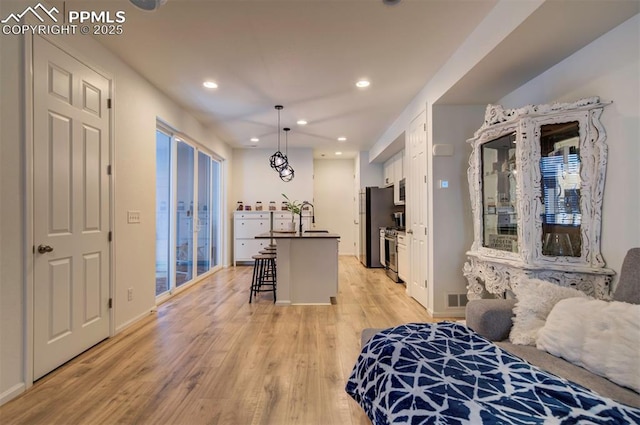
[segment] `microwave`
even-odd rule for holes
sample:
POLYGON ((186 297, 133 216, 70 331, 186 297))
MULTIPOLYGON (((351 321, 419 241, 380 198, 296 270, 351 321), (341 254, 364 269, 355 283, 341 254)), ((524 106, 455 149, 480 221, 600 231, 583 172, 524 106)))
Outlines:
POLYGON ((399 180, 399 201, 404 202, 405 200, 406 189, 405 186, 405 178, 399 180))

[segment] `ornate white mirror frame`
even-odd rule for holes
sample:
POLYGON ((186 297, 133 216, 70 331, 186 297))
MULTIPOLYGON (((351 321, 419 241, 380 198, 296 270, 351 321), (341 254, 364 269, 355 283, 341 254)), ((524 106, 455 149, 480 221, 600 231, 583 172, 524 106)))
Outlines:
POLYGON ((525 277, 543 279, 564 286, 573 286, 597 298, 607 298, 613 271, 606 268, 600 250, 601 215, 607 159, 606 133, 600 118, 606 103, 602 103, 597 96, 570 103, 531 105, 516 109, 505 109, 499 105, 487 105, 484 123, 468 141, 473 148, 469 162, 468 176, 474 227, 474 242, 467 253, 468 261, 462 270, 468 281, 468 299, 476 299, 491 295, 501 297, 525 277), (579 173, 573 173, 579 187, 574 198, 579 198, 577 225, 563 226, 570 228, 577 242, 571 254, 566 256, 555 256, 543 251, 543 218, 545 211, 541 165, 541 128, 565 123, 571 129, 577 122, 578 138, 571 148, 578 165, 579 173), (485 246, 485 213, 483 180, 488 173, 483 175, 483 146, 514 133, 515 164, 509 164, 510 177, 515 183, 515 190, 510 189, 517 199, 511 201, 509 214, 518 232, 502 237, 512 241, 513 249, 506 245, 485 246))

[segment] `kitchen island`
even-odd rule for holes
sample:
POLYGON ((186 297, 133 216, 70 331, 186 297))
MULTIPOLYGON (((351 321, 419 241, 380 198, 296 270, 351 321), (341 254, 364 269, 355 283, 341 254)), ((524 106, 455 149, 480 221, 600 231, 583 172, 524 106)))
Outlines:
POLYGON ((257 235, 255 239, 273 239, 276 246, 277 262, 277 285, 276 289, 277 299, 276 305, 326 305, 331 304, 331 298, 336 296, 338 291, 338 244, 340 236, 338 234, 314 230, 301 233, 295 232, 268 232, 257 235))

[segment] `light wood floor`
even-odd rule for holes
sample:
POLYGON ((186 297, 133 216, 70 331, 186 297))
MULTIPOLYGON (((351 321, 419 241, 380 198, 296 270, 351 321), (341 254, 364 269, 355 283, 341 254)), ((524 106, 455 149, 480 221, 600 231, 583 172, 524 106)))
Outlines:
POLYGON ((425 309, 406 295, 404 286, 394 283, 379 269, 365 269, 354 257, 341 257, 339 271, 339 293, 334 306, 274 306, 270 293, 261 293, 258 302, 248 303, 252 267, 247 266, 226 269, 159 306, 157 313, 88 351, 42 379, 24 394, 0 408, 0 423, 7 424, 268 424, 322 425, 369 424, 368 420, 357 404, 345 393, 344 386, 359 352, 359 336, 362 329, 368 327, 388 327, 412 321, 432 321, 425 309))

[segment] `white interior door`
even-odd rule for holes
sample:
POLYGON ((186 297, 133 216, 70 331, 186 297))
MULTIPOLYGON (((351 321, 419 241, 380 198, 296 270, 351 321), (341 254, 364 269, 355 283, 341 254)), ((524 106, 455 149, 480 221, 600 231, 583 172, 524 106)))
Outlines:
POLYGON ((410 278, 407 287, 408 293, 426 308, 428 299, 427 286, 428 240, 427 215, 428 210, 427 183, 427 163, 426 150, 427 146, 426 135, 426 116, 423 112, 412 121, 409 128, 409 152, 410 169, 407 189, 409 193, 407 197, 409 205, 408 212, 408 227, 407 231, 410 238, 411 247, 410 252, 410 278))
POLYGON ((33 156, 34 264, 34 379, 39 378, 109 336, 110 323, 109 304, 110 256, 108 236, 109 228, 109 178, 107 171, 109 156, 109 112, 107 108, 109 81, 43 38, 34 35, 34 152, 33 156))

